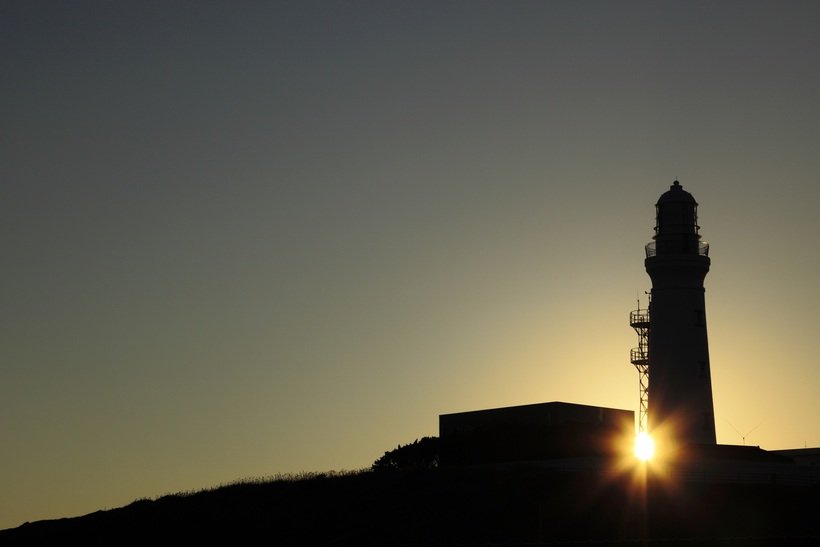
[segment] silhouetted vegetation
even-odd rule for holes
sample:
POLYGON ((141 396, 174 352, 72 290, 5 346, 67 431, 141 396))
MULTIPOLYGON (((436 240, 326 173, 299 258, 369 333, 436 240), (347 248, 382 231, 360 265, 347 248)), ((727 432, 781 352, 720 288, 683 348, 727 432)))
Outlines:
POLYGON ((240 482, 201 492, 170 495, 153 500, 139 500, 123 508, 96 512, 82 517, 38 522, 0 532, 0 545, 90 545, 192 543, 303 545, 556 545, 584 543, 607 545, 816 545, 820 539, 820 486, 793 486, 774 484, 679 484, 670 490, 664 483, 651 484, 647 497, 628 474, 614 476, 602 470, 556 471, 540 464, 518 464, 408 471, 304 474, 300 477, 240 482))
POLYGON ((437 437, 424 437, 406 445, 398 445, 396 449, 387 452, 373 463, 372 468, 375 471, 420 470, 437 468, 439 464, 439 441, 437 437))

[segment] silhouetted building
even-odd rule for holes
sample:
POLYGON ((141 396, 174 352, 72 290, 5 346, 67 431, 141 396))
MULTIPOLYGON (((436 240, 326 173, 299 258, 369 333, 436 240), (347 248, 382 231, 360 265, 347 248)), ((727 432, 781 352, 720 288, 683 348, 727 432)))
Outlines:
POLYGON ((528 461, 573 457, 612 455, 624 449, 624 440, 634 437, 634 413, 631 411, 559 402, 543 403, 439 415, 440 465, 458 465, 528 461))
POLYGON ((771 451, 772 453, 789 458, 798 464, 812 466, 820 469, 820 448, 814 447, 812 448, 784 449, 771 451))
POLYGON ((649 315, 648 365, 649 387, 648 427, 658 444, 671 450, 682 443, 716 444, 705 308, 704 279, 710 267, 709 246, 701 240, 697 218, 697 203, 691 194, 684 190, 677 180, 670 189, 659 197, 656 206, 656 222, 654 240, 646 246, 645 268, 652 281, 649 315))

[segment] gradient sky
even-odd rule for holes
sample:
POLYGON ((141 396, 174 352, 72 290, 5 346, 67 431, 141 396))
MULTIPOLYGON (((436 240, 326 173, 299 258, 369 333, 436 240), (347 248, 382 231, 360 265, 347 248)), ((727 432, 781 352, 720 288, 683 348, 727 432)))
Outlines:
POLYGON ((627 314, 650 284, 642 259, 654 225, 654 203, 676 178, 698 199, 702 236, 711 244, 712 269, 705 282, 718 442, 775 449, 820 445, 820 244, 820 2, 802 2, 440 2, 299 2, 1 2, 0 7, 0 275, 3 289, 0 340, 0 528, 124 505, 136 499, 278 473, 366 468, 386 450, 436 432, 440 413, 556 400, 638 410, 637 374, 628 359, 637 339, 627 314))

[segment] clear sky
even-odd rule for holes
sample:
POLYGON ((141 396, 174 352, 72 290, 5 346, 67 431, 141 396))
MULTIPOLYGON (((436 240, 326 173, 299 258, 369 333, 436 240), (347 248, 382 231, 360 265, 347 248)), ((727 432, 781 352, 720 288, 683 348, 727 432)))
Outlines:
POLYGON ((698 199, 702 236, 711 244, 712 269, 705 282, 718 442, 775 449, 820 445, 820 244, 820 2, 804 2, 548 2, 300 1, 290 2, 1 2, 0 7, 0 232, 2 299, 0 346, 0 528, 120 506, 133 500, 276 473, 366 468, 387 449, 436 433, 440 413, 556 400, 638 410, 637 374, 628 359, 636 339, 627 314, 650 286, 642 261, 654 224, 654 203, 676 178, 698 199))

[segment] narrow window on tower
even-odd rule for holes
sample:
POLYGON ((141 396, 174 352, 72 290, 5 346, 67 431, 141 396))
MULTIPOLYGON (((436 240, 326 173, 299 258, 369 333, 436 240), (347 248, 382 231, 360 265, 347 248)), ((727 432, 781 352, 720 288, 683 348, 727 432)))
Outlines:
POLYGON ((697 309, 695 312, 696 317, 695 321, 695 325, 700 327, 704 327, 706 326, 705 321, 705 317, 704 310, 697 309))

